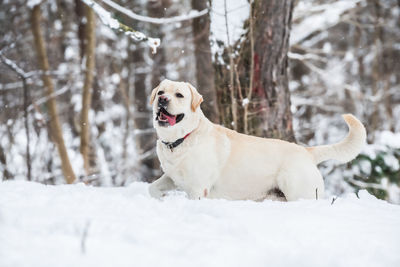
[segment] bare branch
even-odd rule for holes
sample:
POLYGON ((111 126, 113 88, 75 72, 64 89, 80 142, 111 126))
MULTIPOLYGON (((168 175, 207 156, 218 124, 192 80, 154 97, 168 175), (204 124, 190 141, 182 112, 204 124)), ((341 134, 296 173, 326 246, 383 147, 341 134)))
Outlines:
POLYGON ((22 69, 14 62, 3 55, 2 51, 0 51, 0 58, 1 62, 2 62, 8 67, 15 72, 16 72, 19 77, 23 79, 27 79, 28 77, 26 72, 22 69))
POLYGON ((227 37, 228 46, 229 62, 229 66, 230 80, 229 85, 231 102, 231 106, 233 123, 233 129, 236 130, 238 129, 237 116, 237 103, 235 95, 234 84, 234 69, 233 54, 232 47, 230 41, 228 22, 227 5, 226 0, 224 0, 225 20, 226 31, 227 37))
POLYGON ((209 11, 208 9, 200 10, 202 11, 192 10, 189 14, 185 15, 181 15, 173 17, 167 18, 158 18, 150 17, 139 15, 125 8, 110 0, 101 0, 102 2, 120 12, 135 20, 146 22, 154 24, 161 24, 174 23, 189 20, 206 15, 209 11))

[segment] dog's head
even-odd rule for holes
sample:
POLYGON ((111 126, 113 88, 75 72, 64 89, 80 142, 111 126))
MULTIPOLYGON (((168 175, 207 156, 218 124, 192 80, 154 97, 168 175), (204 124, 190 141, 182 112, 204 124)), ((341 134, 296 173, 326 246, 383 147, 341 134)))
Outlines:
POLYGON ((199 107, 203 100, 202 96, 197 91, 191 84, 183 82, 176 82, 168 80, 163 80, 151 93, 150 103, 153 107, 153 111, 154 119, 153 123, 159 136, 164 141, 174 141, 178 138, 180 138, 192 131, 198 126, 202 113, 199 107))

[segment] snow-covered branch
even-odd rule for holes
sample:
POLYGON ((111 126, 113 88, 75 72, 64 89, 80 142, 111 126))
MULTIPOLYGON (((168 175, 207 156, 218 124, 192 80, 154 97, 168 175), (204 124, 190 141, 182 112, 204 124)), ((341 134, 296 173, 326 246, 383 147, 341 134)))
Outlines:
POLYGON ((315 32, 321 32, 326 30, 340 22, 342 14, 355 7, 361 0, 340 0, 327 4, 323 4, 319 6, 310 7, 310 4, 305 1, 298 4, 294 10, 293 19, 295 21, 299 20, 296 26, 292 29, 290 37, 290 44, 292 45, 301 43, 315 32))
POLYGON ((4 63, 4 64, 15 72, 17 73, 17 75, 24 79, 28 78, 27 77, 27 75, 25 71, 20 68, 17 64, 3 55, 2 51, 0 51, 0 61, 4 63))
POLYGON ((120 12, 135 20, 155 24, 161 24, 174 23, 188 20, 203 16, 209 12, 209 11, 210 10, 206 9, 199 11, 195 10, 191 10, 189 14, 176 16, 175 17, 165 18, 157 18, 139 15, 126 8, 125 8, 110 0, 101 0, 102 2, 120 12))
POLYGON ((28 111, 29 111, 33 110, 35 106, 41 105, 47 102, 49 99, 54 98, 63 94, 67 92, 70 88, 70 87, 68 84, 60 89, 54 92, 49 96, 45 96, 40 98, 41 99, 36 100, 35 102, 28 106, 28 111))
POLYGON ((110 13, 101 6, 95 2, 91 0, 82 0, 86 5, 93 9, 93 10, 99 17, 103 24, 113 29, 123 32, 127 35, 134 40, 139 42, 143 41, 147 43, 150 47, 152 49, 152 53, 156 53, 157 48, 160 44, 160 38, 154 38, 146 36, 143 32, 137 31, 113 18, 110 13))
POLYGON ((302 54, 290 52, 288 52, 288 56, 290 59, 302 61, 307 60, 315 60, 323 62, 327 62, 328 60, 325 58, 319 56, 315 54, 302 54))

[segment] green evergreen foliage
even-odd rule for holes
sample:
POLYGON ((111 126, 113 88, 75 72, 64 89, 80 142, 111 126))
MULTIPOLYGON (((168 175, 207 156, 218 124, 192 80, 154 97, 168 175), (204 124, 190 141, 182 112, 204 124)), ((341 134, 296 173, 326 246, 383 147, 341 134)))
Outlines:
POLYGON ((393 148, 386 146, 374 148, 374 154, 360 154, 351 164, 352 170, 354 174, 353 177, 346 177, 346 181, 353 187, 357 189, 367 189, 372 194, 381 199, 387 200, 391 197, 389 191, 391 186, 400 186, 400 148, 393 148), (366 185, 361 187, 361 183, 366 185))

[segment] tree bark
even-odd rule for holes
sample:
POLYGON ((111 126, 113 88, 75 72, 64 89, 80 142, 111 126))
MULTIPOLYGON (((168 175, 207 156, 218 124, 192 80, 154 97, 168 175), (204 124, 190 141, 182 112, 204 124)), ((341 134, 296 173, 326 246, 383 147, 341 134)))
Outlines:
POLYGON ((75 0, 75 11, 78 22, 78 36, 80 51, 80 58, 82 59, 84 54, 85 48, 85 41, 84 43, 85 37, 85 25, 83 19, 85 15, 85 7, 86 5, 80 0, 75 0))
POLYGON ((85 80, 83 88, 82 97, 81 125, 81 136, 80 151, 82 155, 84 166, 85 171, 86 175, 90 175, 90 162, 89 158, 90 146, 90 132, 89 113, 91 105, 92 91, 92 87, 95 63, 95 19, 93 10, 90 7, 86 6, 86 15, 87 21, 85 29, 86 29, 86 43, 85 47, 86 63, 86 69, 85 80))
MULTIPOLYGON (((212 121, 216 123, 220 123, 219 114, 215 84, 214 69, 212 62, 211 48, 209 39, 210 33, 210 19, 208 14, 203 16, 193 19, 192 25, 194 38, 196 71, 197 88, 203 96, 205 100, 202 105, 202 109, 207 117, 212 121)), ((199 11, 208 7, 207 0, 192 0, 192 8, 199 11)))
POLYGON ((154 146, 156 142, 156 136, 154 132, 149 130, 153 128, 152 123, 153 117, 152 112, 148 107, 148 94, 146 91, 146 81, 147 73, 139 72, 135 71, 142 68, 145 66, 144 56, 146 49, 138 43, 135 50, 131 52, 134 77, 133 92, 133 99, 135 110, 133 118, 135 127, 137 131, 135 135, 135 141, 140 159, 140 172, 142 176, 141 179, 147 182, 153 181, 156 177, 155 173, 159 167, 157 158, 155 153, 154 146))
POLYGON ((7 159, 3 148, 0 143, 0 163, 4 166, 3 169, 3 176, 2 180, 8 180, 12 179, 12 174, 8 171, 7 166, 7 159))
POLYGON ((30 98, 29 90, 28 87, 27 82, 25 77, 20 77, 22 81, 23 85, 23 96, 24 116, 24 120, 25 132, 27 141, 26 148, 26 155, 27 175, 27 180, 30 181, 32 180, 32 168, 31 164, 30 145, 30 135, 29 118, 28 105, 30 98))
POLYGON ((36 5, 32 11, 31 22, 31 28, 34 36, 34 40, 37 56, 38 61, 40 68, 43 72, 42 77, 43 82, 46 89, 46 93, 49 99, 47 103, 49 111, 50 121, 50 135, 57 148, 61 161, 62 172, 67 183, 73 183, 75 180, 75 175, 70 162, 65 145, 60 124, 58 115, 57 110, 56 102, 53 96, 54 91, 54 87, 53 82, 51 78, 48 74, 49 69, 49 65, 44 41, 41 31, 40 26, 41 14, 40 5, 36 5))
MULTIPOLYGON (((374 20, 373 44, 374 42, 374 58, 372 64, 372 70, 371 74, 372 84, 372 94, 377 95, 379 90, 381 90, 380 85, 383 79, 381 70, 383 65, 382 58, 382 51, 383 37, 382 28, 379 26, 381 15, 380 5, 379 0, 371 0, 366 3, 372 6, 375 14, 374 20)), ((374 133, 368 135, 368 142, 373 144, 375 137, 375 132, 379 129, 381 117, 380 116, 380 108, 381 102, 375 101, 373 104, 372 113, 371 113, 368 127, 369 132, 374 133)))
POLYGON ((284 139, 290 141, 295 141, 293 132, 292 121, 292 115, 290 109, 290 95, 288 87, 288 59, 287 55, 289 44, 289 38, 294 0, 276 0, 266 1, 256 0, 254 3, 255 19, 254 24, 254 82, 253 95, 256 101, 258 100, 260 104, 257 111, 258 115, 253 125, 256 135, 273 138, 284 139))

